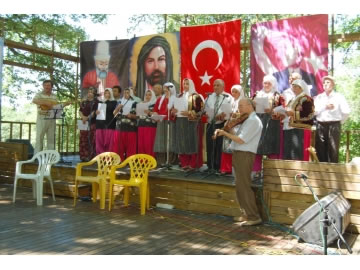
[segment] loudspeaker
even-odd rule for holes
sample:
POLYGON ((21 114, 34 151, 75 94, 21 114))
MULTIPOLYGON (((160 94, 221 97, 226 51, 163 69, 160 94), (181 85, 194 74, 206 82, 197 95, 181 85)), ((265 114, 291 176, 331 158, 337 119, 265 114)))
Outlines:
MULTIPOLYGON (((302 213, 295 221, 293 224, 293 229, 296 234, 303 240, 308 243, 315 244, 323 247, 322 236, 322 230, 320 226, 323 224, 320 220, 324 219, 323 218, 323 213, 320 213, 320 205, 316 202, 302 213)), ((330 218, 333 220, 334 224, 340 233, 343 234, 350 222, 350 210, 351 206, 349 202, 345 199, 341 192, 333 192, 328 195, 320 200, 320 201, 324 208, 328 210, 329 220, 330 218)), ((328 228, 327 244, 330 244, 339 238, 337 233, 331 224, 328 228)))

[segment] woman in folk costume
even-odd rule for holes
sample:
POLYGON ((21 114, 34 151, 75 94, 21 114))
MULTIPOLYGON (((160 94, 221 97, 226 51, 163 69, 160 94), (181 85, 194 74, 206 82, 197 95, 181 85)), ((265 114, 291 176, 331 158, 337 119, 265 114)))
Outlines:
MULTIPOLYGON (((100 154, 104 152, 112 151, 112 141, 116 122, 113 115, 113 112, 117 104, 113 97, 112 91, 111 87, 104 90, 104 96, 102 100, 98 104, 106 104, 105 120, 96 120, 96 154, 100 154)), ((101 112, 97 109, 96 113, 98 116, 101 112)))
POLYGON ((272 116, 274 107, 281 106, 281 98, 279 93, 277 90, 277 82, 275 77, 271 75, 266 75, 263 79, 263 89, 256 92, 253 98, 256 104, 256 111, 259 118, 261 119, 263 126, 261 137, 258 147, 257 152, 254 163, 253 170, 256 175, 260 176, 262 168, 262 159, 263 155, 267 155, 270 158, 280 158, 280 149, 281 133, 280 118, 272 116))
POLYGON ((136 103, 130 95, 130 89, 125 89, 123 98, 120 101, 113 113, 117 117, 116 124, 116 128, 114 134, 112 151, 118 153, 122 161, 123 160, 137 153, 137 134, 136 107, 136 103))
POLYGON ((145 115, 138 116, 138 133, 137 131, 138 150, 137 152, 141 154, 147 154, 155 157, 154 151, 153 151, 155 139, 157 123, 150 118, 153 111, 156 99, 153 91, 148 89, 145 93, 144 101, 142 103, 146 104, 149 108, 145 111, 145 115))
POLYGON ((283 158, 291 160, 301 160, 308 161, 310 155, 308 149, 311 143, 311 129, 313 122, 314 113, 315 109, 313 100, 310 96, 307 84, 302 80, 299 79, 292 82, 292 89, 295 95, 290 101, 286 108, 286 113, 287 117, 283 120, 284 124, 284 149, 283 158))
POLYGON ((201 168, 203 164, 202 153, 202 145, 203 125, 200 120, 200 113, 204 105, 203 97, 196 92, 194 84, 191 79, 185 78, 183 81, 183 92, 177 99, 173 111, 176 115, 175 130, 176 153, 179 154, 180 165, 185 170, 201 168))
MULTIPOLYGON (((223 145, 223 149, 221 159, 221 165, 220 170, 221 174, 231 174, 232 172, 232 153, 229 146, 230 146, 231 141, 232 140, 225 137, 224 136, 223 145)), ((241 98, 245 97, 245 95, 243 89, 240 85, 233 85, 231 89, 231 94, 233 98, 232 107, 232 115, 236 113, 238 113, 238 104, 241 98)))
POLYGON ((157 123, 156 134, 155 138, 154 151, 156 154, 157 163, 161 166, 165 165, 167 158, 166 153, 167 155, 168 131, 169 127, 169 165, 175 159, 174 148, 174 132, 175 128, 174 121, 171 121, 172 116, 170 112, 173 107, 175 96, 176 98, 176 88, 172 83, 168 82, 163 85, 163 90, 164 94, 160 97, 157 100, 154 107, 153 114, 158 115, 164 115, 165 117, 163 121, 158 121, 157 123))
POLYGON ((96 89, 92 87, 88 89, 87 99, 81 102, 80 107, 79 114, 80 112, 80 117, 83 123, 84 124, 88 123, 88 130, 80 130, 79 154, 81 161, 88 161, 96 156, 95 132, 96 134, 96 116, 95 112, 98 106, 98 101, 95 97, 96 89))

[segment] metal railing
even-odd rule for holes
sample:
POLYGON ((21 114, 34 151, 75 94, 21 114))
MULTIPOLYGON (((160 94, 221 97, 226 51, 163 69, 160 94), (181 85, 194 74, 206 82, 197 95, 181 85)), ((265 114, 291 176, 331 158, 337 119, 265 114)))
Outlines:
MULTIPOLYGON (((5 121, 0 121, 1 129, 1 136, 0 141, 4 142, 8 140, 16 139, 23 140, 29 140, 33 147, 35 147, 36 135, 36 122, 27 122, 5 121)), ((63 129, 64 134, 62 134, 62 125, 57 123, 55 132, 56 140, 56 150, 62 153, 74 154, 79 152, 78 137, 79 139, 79 132, 77 129, 75 135, 77 139, 74 139, 74 134, 75 126, 73 125, 64 124, 63 129), (62 138, 64 139, 63 144, 61 149, 62 138)))

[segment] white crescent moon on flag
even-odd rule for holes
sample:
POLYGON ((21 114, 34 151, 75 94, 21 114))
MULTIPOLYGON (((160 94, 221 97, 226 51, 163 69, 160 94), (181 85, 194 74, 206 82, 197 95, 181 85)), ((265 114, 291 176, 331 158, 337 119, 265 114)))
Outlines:
POLYGON ((218 63, 215 69, 216 70, 222 62, 223 58, 223 51, 221 45, 217 42, 213 40, 205 40, 197 45, 194 50, 192 54, 192 63, 195 69, 198 71, 198 69, 196 65, 196 58, 197 56, 203 49, 208 48, 213 49, 217 52, 218 56, 218 63))

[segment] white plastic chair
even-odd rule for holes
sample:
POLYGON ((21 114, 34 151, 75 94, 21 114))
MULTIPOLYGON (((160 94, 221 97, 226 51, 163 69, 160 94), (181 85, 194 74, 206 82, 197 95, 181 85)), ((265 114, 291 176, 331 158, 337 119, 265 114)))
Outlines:
POLYGON ((45 150, 35 154, 32 159, 25 161, 19 161, 16 163, 16 167, 14 183, 13 201, 15 204, 17 183, 18 179, 25 179, 32 180, 33 197, 37 199, 37 205, 43 205, 43 181, 45 176, 49 180, 52 192, 52 197, 55 202, 55 197, 54 193, 53 182, 51 176, 51 166, 56 163, 60 160, 60 156, 58 152, 54 150, 45 150), (38 169, 36 174, 26 174, 21 172, 21 168, 23 164, 28 163, 35 162, 33 161, 37 160, 39 165, 38 164, 38 169))

